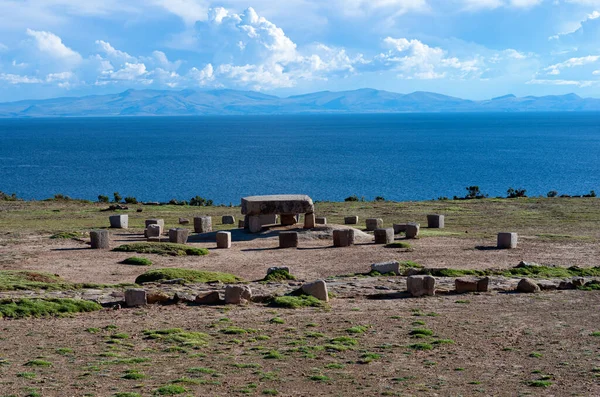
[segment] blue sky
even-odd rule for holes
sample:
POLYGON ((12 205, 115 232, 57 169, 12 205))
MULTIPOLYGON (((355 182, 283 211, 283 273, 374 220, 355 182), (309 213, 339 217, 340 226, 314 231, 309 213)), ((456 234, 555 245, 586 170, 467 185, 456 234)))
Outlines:
POLYGON ((0 0, 0 101, 110 93, 130 89, 204 89, 225 88, 255 90, 283 96, 323 90, 344 90, 368 87, 406 93, 419 90, 432 91, 472 99, 484 99, 511 93, 519 96, 576 93, 582 96, 600 97, 600 0, 222 0, 0 0))

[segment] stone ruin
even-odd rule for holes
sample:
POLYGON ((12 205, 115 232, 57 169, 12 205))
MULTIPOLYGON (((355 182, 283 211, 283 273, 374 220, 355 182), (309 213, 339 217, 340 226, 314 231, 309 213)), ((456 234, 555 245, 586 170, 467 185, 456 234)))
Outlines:
POLYGON ((315 223, 314 210, 314 205, 312 199, 306 195, 268 195, 266 196, 254 196, 242 198, 241 205, 241 212, 245 216, 244 223, 244 228, 252 233, 258 233, 262 230, 264 218, 261 217, 269 216, 271 221, 273 216, 281 215, 281 225, 286 226, 298 224, 299 214, 305 214, 305 228, 314 228, 315 223))

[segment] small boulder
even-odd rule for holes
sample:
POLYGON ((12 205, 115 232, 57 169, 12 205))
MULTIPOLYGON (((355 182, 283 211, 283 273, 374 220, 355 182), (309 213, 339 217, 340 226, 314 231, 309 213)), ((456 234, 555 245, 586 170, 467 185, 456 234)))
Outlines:
POLYGON ((301 290, 306 294, 314 297, 322 301, 328 302, 329 298, 326 281, 322 280, 317 281, 313 282, 302 285, 301 290))
POLYGON ((424 295, 433 296, 435 295, 435 278, 431 276, 427 275, 417 275, 415 276, 409 276, 407 279, 407 289, 410 294, 414 297, 419 297, 424 295))
POLYGON ((184 225, 188 225, 190 222, 190 220, 186 218, 179 218, 179 224, 184 225))
POLYGON ((227 285, 225 288, 225 304, 241 304, 251 300, 252 296, 252 292, 249 286, 241 285, 227 285))
POLYGON ((235 217, 230 215, 225 215, 227 216, 222 216, 222 224, 225 225, 231 225, 235 224, 235 217))
POLYGON ((576 277, 571 280, 573 281, 571 281, 575 288, 576 288, 584 286, 586 282, 584 278, 580 277, 576 277))
POLYGON ((533 293, 540 292, 540 287, 534 281, 530 279, 525 278, 521 280, 520 281, 517 286, 517 290, 518 292, 529 293, 533 293))
POLYGON ((369 218, 367 219, 366 220, 366 230, 369 231, 373 231, 377 229, 383 228, 383 220, 380 218, 369 218))
POLYGON ((221 301, 220 296, 218 291, 212 291, 210 292, 204 293, 197 295, 195 299, 195 303, 203 305, 212 305, 221 303, 221 301))
POLYGON ((396 275, 400 275, 400 263, 396 261, 393 261, 389 262, 377 263, 371 264, 371 271, 380 273, 381 274, 386 274, 393 273, 396 275))
POLYGON ((393 242, 394 240, 394 229, 392 228, 382 228, 380 229, 376 229, 374 232, 375 244, 389 244, 393 242))
POLYGON ((558 286, 558 290, 571 290, 576 289, 575 285, 572 282, 568 281, 561 281, 558 286))
POLYGON ((408 223, 406 226, 406 231, 405 231, 407 240, 408 239, 414 239, 418 237, 420 230, 420 224, 416 223, 408 223))
POLYGON ((267 273, 267 275, 269 275, 273 273, 284 272, 290 273, 290 268, 286 266, 282 266, 280 267, 272 267, 268 268, 267 273))
POLYGON ((171 297, 166 293, 161 291, 155 291, 147 293, 147 303, 150 304, 163 304, 167 303, 171 301, 171 297))
POLYGON ((456 293, 462 294, 460 293, 479 292, 488 292, 489 288, 489 276, 481 279, 465 278, 459 278, 455 280, 455 287, 456 293))
POLYGON ((354 225, 358 224, 359 218, 358 216, 350 216, 344 218, 344 221, 346 225, 354 225))

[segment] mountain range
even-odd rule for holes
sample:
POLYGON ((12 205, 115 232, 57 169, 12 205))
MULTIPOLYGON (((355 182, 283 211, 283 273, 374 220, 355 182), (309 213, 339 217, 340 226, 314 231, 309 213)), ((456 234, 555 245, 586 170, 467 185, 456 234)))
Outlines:
POLYGON ((0 103, 0 118, 56 117, 158 116, 237 115, 312 114, 387 113, 478 112, 533 112, 600 111, 600 99, 592 98, 583 98, 575 94, 519 97, 508 95, 487 100, 468 100, 430 92, 415 92, 406 94, 370 89, 336 92, 325 91, 282 98, 257 92, 229 90, 225 89, 204 91, 187 89, 180 91, 156 90, 135 90, 131 89, 118 94, 97 95, 81 97, 68 97, 40 100, 25 100, 16 102, 0 103))

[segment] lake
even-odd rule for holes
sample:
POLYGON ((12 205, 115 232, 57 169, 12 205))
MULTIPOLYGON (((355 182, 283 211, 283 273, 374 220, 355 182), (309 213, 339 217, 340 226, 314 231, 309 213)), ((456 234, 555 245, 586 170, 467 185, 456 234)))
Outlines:
POLYGON ((146 201, 188 200, 197 195, 225 204, 238 204, 244 195, 294 193, 308 194, 315 200, 341 201, 354 193, 369 200, 378 196, 397 201, 432 199, 442 196, 465 196, 465 186, 477 185, 489 196, 505 195, 509 187, 526 189, 528 195, 544 195, 551 190, 569 194, 581 194, 600 189, 600 113, 520 113, 472 114, 324 115, 276 116, 127 118, 27 119, 0 119, 0 190, 27 199, 44 199, 59 193, 73 197, 94 200, 101 194, 111 196, 114 191, 146 201))

